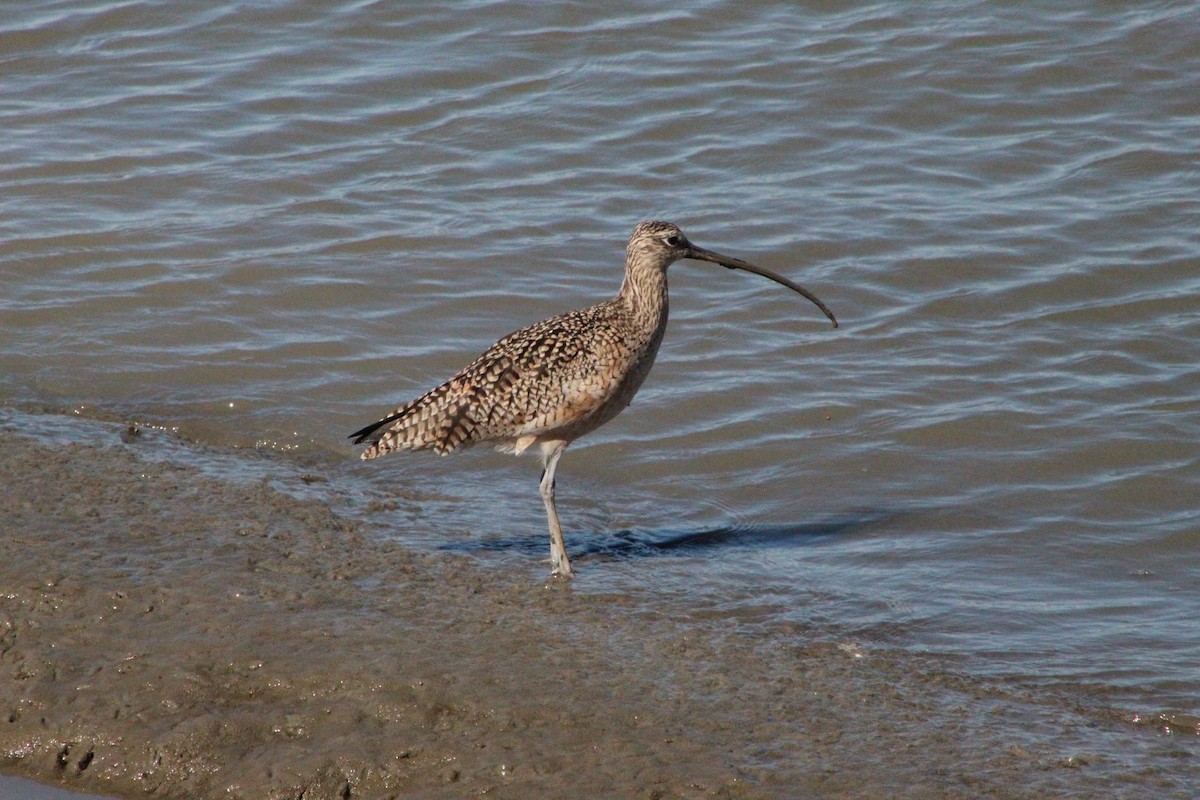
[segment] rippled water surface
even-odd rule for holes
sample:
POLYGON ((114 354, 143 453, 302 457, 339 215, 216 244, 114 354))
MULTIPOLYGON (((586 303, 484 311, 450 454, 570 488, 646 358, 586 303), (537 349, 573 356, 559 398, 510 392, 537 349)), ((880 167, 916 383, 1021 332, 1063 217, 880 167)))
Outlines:
POLYGON ((683 11, 652 4, 431 3, 209 4, 11 2, 0 25, 0 400, 9 405, 74 409, 156 423, 214 447, 262 448, 317 462, 347 497, 404 499, 398 509, 372 515, 382 532, 419 547, 449 547, 534 575, 546 546, 535 463, 481 451, 448 459, 419 454, 357 464, 344 435, 450 375, 504 332, 616 293, 628 231, 646 217, 678 221, 696 242, 785 273, 821 296, 843 323, 835 332, 807 303, 761 278, 686 261, 672 267, 672 321, 655 370, 626 414, 568 450, 559 470, 559 504, 586 590, 655 585, 663 614, 700 596, 725 604, 750 626, 803 623, 888 646, 947 653, 984 678, 1048 686, 1135 713, 1195 712, 1200 682, 1200 212, 1200 18, 1192 4, 696 4, 683 11))

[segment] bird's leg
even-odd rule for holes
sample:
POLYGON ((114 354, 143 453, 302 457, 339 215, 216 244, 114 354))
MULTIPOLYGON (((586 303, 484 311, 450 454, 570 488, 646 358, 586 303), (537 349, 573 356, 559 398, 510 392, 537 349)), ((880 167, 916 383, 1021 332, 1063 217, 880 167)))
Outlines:
POLYGON ((558 460, 565 447, 565 443, 543 452, 544 469, 540 485, 540 492, 545 506, 549 527, 552 574, 570 578, 573 574, 566 551, 561 527, 555 505, 555 471, 558 460))

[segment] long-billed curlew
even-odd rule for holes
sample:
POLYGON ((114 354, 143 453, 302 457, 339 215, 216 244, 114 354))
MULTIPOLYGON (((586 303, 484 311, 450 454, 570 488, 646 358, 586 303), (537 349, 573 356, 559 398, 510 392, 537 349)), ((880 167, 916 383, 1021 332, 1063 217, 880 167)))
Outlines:
POLYGON ((615 298, 538 322, 502 338, 447 382, 349 436, 356 443, 371 442, 360 458, 371 459, 394 451, 432 449, 441 455, 482 442, 492 443, 498 450, 519 454, 536 445, 542 456, 544 471, 539 485, 549 524, 552 574, 572 576, 555 505, 555 469, 565 446, 613 418, 627 406, 649 372, 663 337, 668 317, 667 267, 679 259, 701 260, 761 275, 794 290, 813 302, 838 327, 835 317, 814 294, 769 270, 692 245, 677 225, 653 220, 636 225, 627 246, 624 282, 615 298))

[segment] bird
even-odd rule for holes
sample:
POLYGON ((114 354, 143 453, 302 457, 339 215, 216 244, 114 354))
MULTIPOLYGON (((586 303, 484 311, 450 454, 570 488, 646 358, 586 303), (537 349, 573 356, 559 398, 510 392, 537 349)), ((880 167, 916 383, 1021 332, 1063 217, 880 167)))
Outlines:
POLYGON ((839 322, 824 303, 806 289, 767 269, 694 245, 676 223, 647 220, 636 225, 626 247, 625 276, 616 297, 531 324, 504 337, 444 383, 348 436, 356 444, 369 444, 360 456, 365 461, 397 451, 432 450, 442 456, 484 442, 511 454, 540 453, 543 467, 539 488, 549 526, 551 577, 569 578, 573 575, 555 502, 555 475, 560 456, 569 444, 614 418, 629 405, 651 368, 662 342, 668 318, 667 268, 680 259, 699 260, 760 275, 789 288, 813 302, 837 328, 839 322))

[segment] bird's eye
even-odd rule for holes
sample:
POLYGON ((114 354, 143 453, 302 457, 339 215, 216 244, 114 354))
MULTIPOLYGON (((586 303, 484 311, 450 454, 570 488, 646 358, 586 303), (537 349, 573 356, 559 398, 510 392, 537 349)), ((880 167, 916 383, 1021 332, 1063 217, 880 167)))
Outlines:
POLYGON ((671 235, 664 239, 665 243, 672 247, 679 246, 682 241, 682 237, 679 235, 671 235))

